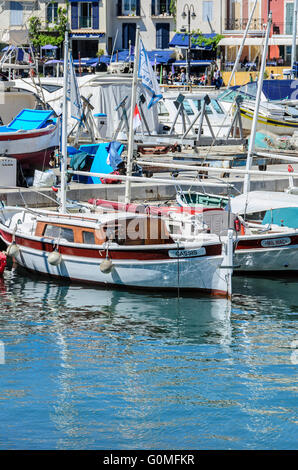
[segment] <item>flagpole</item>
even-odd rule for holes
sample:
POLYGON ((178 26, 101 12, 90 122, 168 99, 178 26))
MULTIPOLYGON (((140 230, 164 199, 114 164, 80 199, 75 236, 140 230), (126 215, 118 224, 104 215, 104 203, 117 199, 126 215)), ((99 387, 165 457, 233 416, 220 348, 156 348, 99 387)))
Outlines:
MULTIPOLYGON (((132 85, 131 104, 130 116, 129 125, 128 150, 127 157, 127 167, 126 174, 131 177, 132 169, 132 163, 134 147, 134 133, 133 122, 134 112, 136 104, 136 95, 138 79, 139 57, 139 42, 140 28, 138 25, 136 29, 136 34, 134 58, 134 68, 132 85)), ((125 203, 130 203, 131 199, 131 181, 126 179, 125 188, 125 203)))
POLYGON ((60 212, 65 213, 66 211, 66 194, 67 184, 66 180, 67 164, 67 118, 68 120, 67 111, 67 98, 68 76, 68 65, 69 53, 68 32, 67 28, 65 32, 64 49, 64 70, 63 91, 64 89, 63 97, 62 120, 62 130, 61 153, 62 157, 61 162, 61 187, 60 191, 61 195, 60 208, 60 212))

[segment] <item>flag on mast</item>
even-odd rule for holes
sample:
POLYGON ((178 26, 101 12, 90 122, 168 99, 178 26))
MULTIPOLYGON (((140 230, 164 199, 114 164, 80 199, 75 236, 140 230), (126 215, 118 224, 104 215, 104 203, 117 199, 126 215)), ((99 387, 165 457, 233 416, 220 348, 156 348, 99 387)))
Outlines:
POLYGON ((81 121, 83 114, 83 108, 77 80, 73 63, 72 55, 70 52, 69 56, 68 69, 69 67, 68 74, 67 99, 70 101, 71 109, 71 117, 77 120, 81 121))
POLYGON ((139 109, 137 105, 138 104, 136 104, 133 117, 133 128, 134 130, 140 126, 141 126, 141 118, 139 109))
POLYGON ((139 66, 138 73, 138 77, 141 78, 143 86, 150 92, 152 96, 150 101, 148 105, 148 110, 155 104, 163 97, 155 75, 148 56, 147 52, 144 47, 142 40, 140 40, 139 66))

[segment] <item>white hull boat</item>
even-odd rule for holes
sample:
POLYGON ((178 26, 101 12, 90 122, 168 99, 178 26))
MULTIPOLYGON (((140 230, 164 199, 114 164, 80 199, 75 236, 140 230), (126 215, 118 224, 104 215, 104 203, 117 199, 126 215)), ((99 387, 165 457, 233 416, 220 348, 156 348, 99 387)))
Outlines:
POLYGON ((0 154, 6 156, 15 158, 21 162, 23 166, 34 166, 34 168, 45 167, 49 162, 49 160, 54 151, 59 145, 59 130, 58 121, 52 117, 53 111, 47 111, 24 109, 8 126, 0 126, 0 154))
POLYGON ((0 211, 0 237, 8 247, 7 253, 14 257, 18 264, 30 270, 50 276, 76 281, 121 287, 125 287, 160 290, 189 290, 199 293, 207 293, 213 295, 230 296, 230 284, 231 262, 227 261, 225 244, 221 243, 218 237, 204 233, 192 243, 183 238, 183 233, 178 242, 174 241, 168 232, 163 220, 142 215, 122 214, 105 214, 95 218, 42 212, 44 213, 6 207, 0 211), (130 233, 130 227, 140 225, 142 235, 135 239, 135 232, 130 233), (153 230, 154 237, 147 234, 153 230), (124 234, 123 238, 119 236, 120 232, 124 234))

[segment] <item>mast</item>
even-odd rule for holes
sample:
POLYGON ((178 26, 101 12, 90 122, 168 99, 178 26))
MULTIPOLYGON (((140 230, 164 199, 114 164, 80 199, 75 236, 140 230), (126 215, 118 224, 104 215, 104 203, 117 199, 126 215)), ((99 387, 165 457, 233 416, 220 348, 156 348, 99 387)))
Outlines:
MULTIPOLYGON (((136 104, 136 95, 138 78, 139 58, 139 42, 140 28, 141 27, 137 26, 136 31, 135 49, 134 62, 134 66, 132 86, 131 105, 129 125, 128 149, 127 158, 127 167, 126 174, 131 177, 132 169, 132 164, 134 145, 134 137, 133 120, 134 112, 136 104)), ((127 179, 125 186, 125 203, 130 203, 131 197, 131 181, 127 179)))
POLYGON ((237 57, 232 71, 231 73, 227 87, 229 88, 232 81, 232 79, 235 73, 242 54, 243 49, 245 44, 245 42, 248 32, 253 16, 258 0, 255 0, 254 5, 253 5, 249 19, 244 33, 242 42, 240 47, 238 51, 237 57))
POLYGON ((68 118, 67 101, 68 77, 69 71, 69 51, 68 32, 67 28, 65 32, 64 49, 64 70, 63 91, 64 89, 63 97, 62 120, 62 129, 61 152, 62 157, 61 162, 61 187, 60 191, 61 195, 60 208, 60 212, 65 213, 66 211, 66 197, 67 183, 66 179, 67 165, 67 122, 68 118))
POLYGON ((293 24, 292 41, 291 60, 291 76, 293 80, 295 78, 294 65, 296 61, 296 45, 297 25, 297 14, 298 4, 298 0, 295 0, 294 5, 293 24))
POLYGON ((261 66, 258 79, 258 83, 256 99, 254 112, 251 132, 249 145, 246 164, 246 169, 247 173, 245 175, 243 192, 246 194, 250 191, 250 176, 248 172, 251 169, 253 157, 253 153, 255 148, 255 140, 257 125, 259 110, 261 96, 263 85, 264 74, 265 70, 268 47, 270 28, 271 30, 272 16, 272 12, 270 12, 268 18, 267 28, 265 37, 265 41, 262 58, 261 66))

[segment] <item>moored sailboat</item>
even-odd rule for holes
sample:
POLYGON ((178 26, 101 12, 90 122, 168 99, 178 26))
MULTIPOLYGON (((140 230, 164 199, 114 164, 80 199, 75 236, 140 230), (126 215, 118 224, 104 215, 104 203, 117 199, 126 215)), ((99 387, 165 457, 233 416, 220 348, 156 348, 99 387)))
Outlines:
MULTIPOLYGON (((176 228, 179 233, 173 238, 164 220, 150 215, 125 213, 101 214, 93 216, 71 215, 66 212, 67 107, 69 62, 68 43, 68 34, 66 31, 64 62, 64 78, 65 96, 63 109, 62 124, 61 205, 59 213, 22 208, 3 207, 0 211, 0 238, 8 245, 7 254, 14 257, 18 264, 39 273, 75 281, 125 287, 159 289, 183 289, 223 296, 231 296, 231 279, 233 267, 233 232, 228 229, 228 235, 221 240, 218 235, 207 233, 204 226, 196 224, 197 235, 195 242, 190 241, 188 226, 182 221, 175 221, 176 228)), ((133 129, 131 125, 130 145, 131 151, 133 143, 133 129)), ((125 195, 129 197, 129 189, 125 195)))

